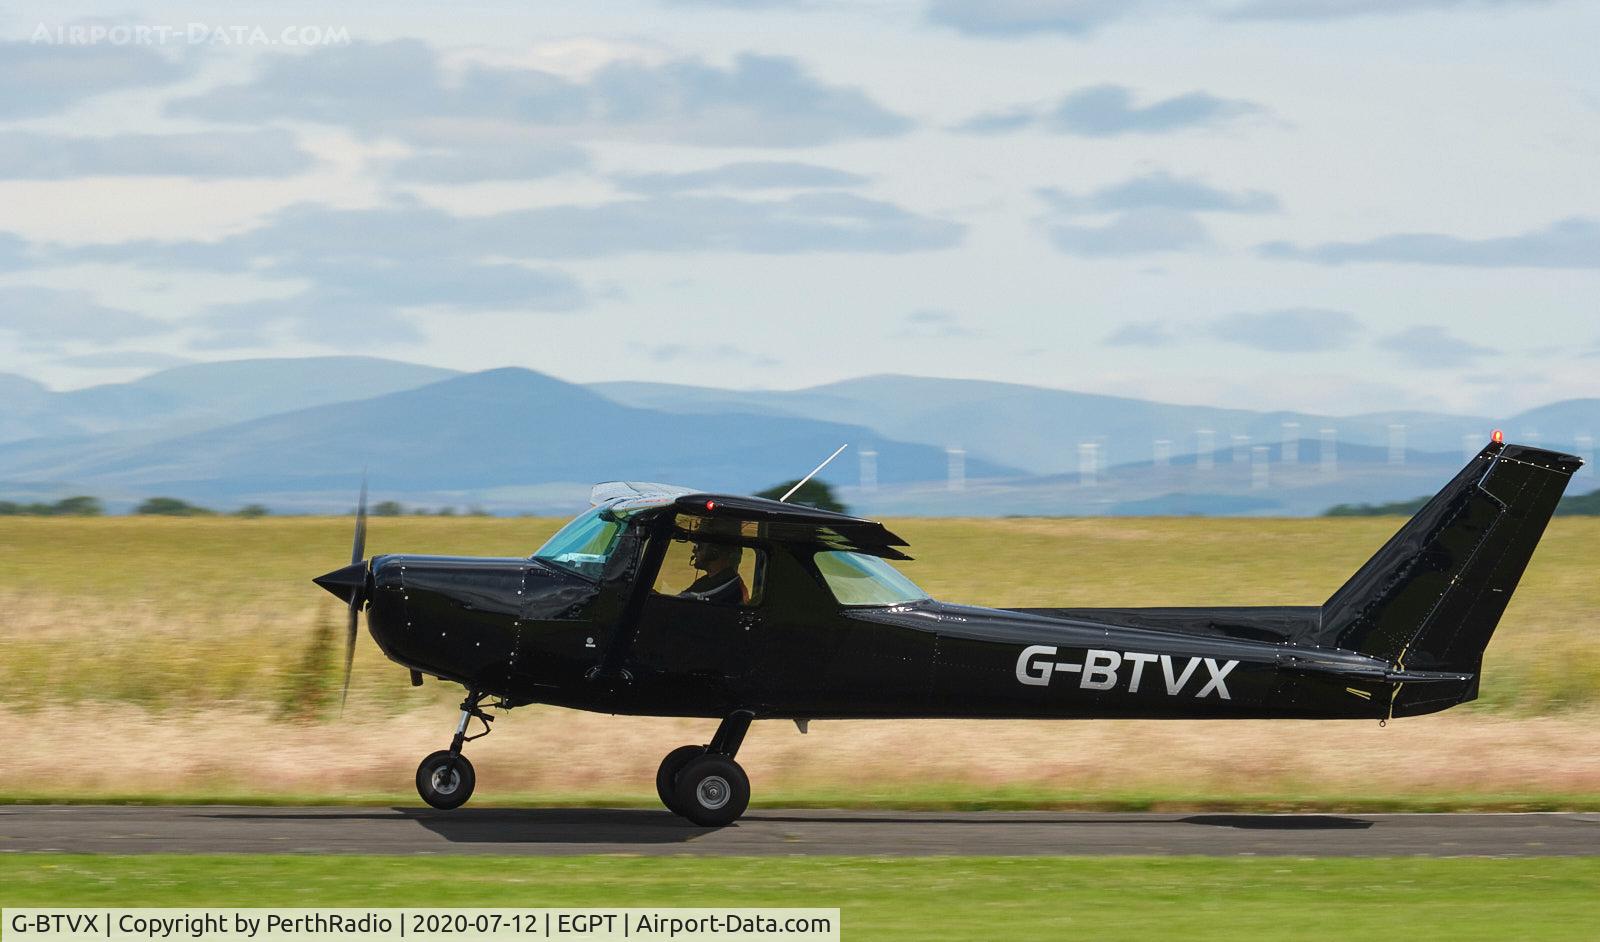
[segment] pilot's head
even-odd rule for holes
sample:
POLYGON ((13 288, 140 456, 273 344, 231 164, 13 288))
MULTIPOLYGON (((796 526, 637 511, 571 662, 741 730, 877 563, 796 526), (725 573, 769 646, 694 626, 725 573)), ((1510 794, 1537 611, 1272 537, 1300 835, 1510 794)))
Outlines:
POLYGON ((696 541, 691 544, 690 562, 694 569, 710 573, 737 567, 742 558, 742 547, 736 544, 705 541, 696 541))

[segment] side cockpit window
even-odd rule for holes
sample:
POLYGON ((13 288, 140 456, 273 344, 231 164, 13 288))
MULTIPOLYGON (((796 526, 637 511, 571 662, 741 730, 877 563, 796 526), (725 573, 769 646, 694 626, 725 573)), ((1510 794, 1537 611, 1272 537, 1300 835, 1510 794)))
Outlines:
POLYGON ((739 524, 680 516, 653 589, 658 594, 714 604, 749 607, 760 603, 767 554, 760 548, 739 541, 742 534, 739 524))

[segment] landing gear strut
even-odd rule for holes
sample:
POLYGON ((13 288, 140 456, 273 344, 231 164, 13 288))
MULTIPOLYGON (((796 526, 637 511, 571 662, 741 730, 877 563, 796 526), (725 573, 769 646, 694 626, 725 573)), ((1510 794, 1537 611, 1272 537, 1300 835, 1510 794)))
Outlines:
POLYGON ((435 752, 427 756, 419 765, 416 775, 416 787, 421 798, 432 807, 443 810, 449 810, 462 806, 471 796, 475 786, 475 773, 472 765, 461 752, 464 744, 487 735, 493 730, 490 725, 495 718, 481 710, 481 704, 487 695, 478 691, 471 691, 461 704, 461 717, 449 749, 435 752), (475 717, 484 724, 483 732, 473 735, 466 735, 469 723, 475 717))
POLYGON ((674 750, 663 760, 657 775, 658 795, 668 809, 698 825, 710 827, 726 826, 739 818, 747 808, 750 796, 750 785, 745 773, 734 759, 755 715, 750 711, 740 710, 733 713, 723 720, 711 742, 705 746, 684 746, 674 750))

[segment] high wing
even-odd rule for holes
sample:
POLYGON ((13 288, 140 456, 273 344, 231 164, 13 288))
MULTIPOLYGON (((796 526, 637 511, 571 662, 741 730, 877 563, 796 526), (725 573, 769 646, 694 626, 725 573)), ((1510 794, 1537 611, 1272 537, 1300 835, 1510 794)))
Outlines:
POLYGON ((896 560, 912 559, 898 548, 910 545, 878 522, 843 514, 759 497, 710 493, 676 485, 648 482, 615 481, 596 484, 589 495, 592 506, 608 505, 617 512, 639 511, 671 505, 680 514, 716 520, 755 524, 749 536, 776 541, 813 544, 820 549, 856 552, 896 560))
POLYGON ((590 501, 592 506, 598 506, 613 501, 638 502, 642 505, 657 505, 668 502, 681 496, 696 493, 692 488, 649 482, 613 481, 595 484, 591 490, 590 501))
POLYGON ((757 497, 703 493, 689 493, 676 497, 672 502, 675 510, 681 514, 715 520, 735 521, 750 526, 750 535, 773 541, 812 544, 819 549, 848 551, 897 560, 908 560, 912 558, 897 548, 910 545, 878 522, 839 513, 757 497))
POLYGON ((614 511, 625 512, 672 506, 679 514, 755 525, 747 535, 775 541, 812 544, 820 549, 850 551, 897 560, 912 559, 898 548, 910 545, 878 522, 852 516, 759 497, 710 493, 676 485, 648 482, 614 481, 594 485, 589 499, 594 506, 609 505, 614 511))

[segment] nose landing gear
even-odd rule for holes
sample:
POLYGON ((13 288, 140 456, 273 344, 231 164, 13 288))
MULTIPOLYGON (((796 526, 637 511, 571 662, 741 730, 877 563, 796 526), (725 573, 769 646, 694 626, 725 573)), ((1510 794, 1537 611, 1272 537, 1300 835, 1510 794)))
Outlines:
POLYGON ((475 773, 472 765, 461 752, 464 744, 487 735, 492 731, 491 724, 495 718, 481 709, 481 704, 487 695, 478 691, 471 691, 461 705, 461 717, 449 749, 435 752, 427 756, 419 765, 416 775, 416 787, 421 798, 432 807, 442 810, 458 808, 470 798, 475 786, 475 773), (473 735, 466 735, 469 723, 475 717, 484 724, 483 732, 473 735))
POLYGON ((709 827, 719 827, 731 824, 745 812, 750 798, 750 784, 745 772, 734 759, 754 716, 753 712, 740 710, 735 712, 723 720, 711 742, 705 746, 683 746, 668 753, 658 770, 656 783, 659 797, 668 809, 698 825, 709 827))

